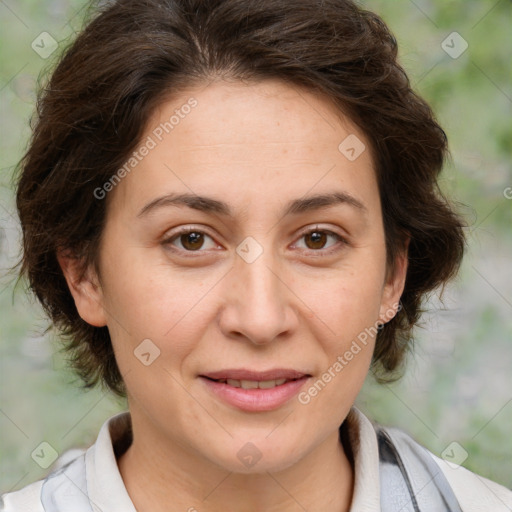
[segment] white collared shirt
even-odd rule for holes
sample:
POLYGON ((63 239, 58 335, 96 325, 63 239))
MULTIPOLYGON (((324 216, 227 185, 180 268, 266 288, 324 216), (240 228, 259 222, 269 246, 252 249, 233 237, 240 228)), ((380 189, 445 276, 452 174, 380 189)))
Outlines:
MULTIPOLYGON (((86 492, 94 510, 105 512, 137 512, 129 496, 119 471, 113 445, 122 442, 128 445, 130 441, 130 416, 128 412, 123 412, 112 417, 103 424, 96 441, 85 453, 85 469, 86 492)), ((353 496, 350 512, 380 512, 379 459, 378 444, 375 430, 370 420, 353 406, 346 420, 347 429, 353 454, 355 475, 353 496)), ((453 490, 463 512, 512 512, 512 491, 498 484, 471 472, 462 467, 456 467, 431 454, 445 476, 453 490)), ((4 512, 47 512, 41 502, 41 493, 44 479, 29 485, 18 491, 3 495, 0 510, 4 512)))

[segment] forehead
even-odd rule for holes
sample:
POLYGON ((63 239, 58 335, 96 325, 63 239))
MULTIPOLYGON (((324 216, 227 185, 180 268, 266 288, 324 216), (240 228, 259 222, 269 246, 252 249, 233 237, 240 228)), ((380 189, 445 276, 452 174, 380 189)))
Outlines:
POLYGON ((215 82, 188 90, 157 106, 147 125, 140 143, 152 146, 120 186, 122 197, 138 204, 137 198, 147 198, 156 192, 184 192, 205 195, 232 195, 233 200, 258 194, 261 199, 270 200, 273 195, 302 196, 310 190, 317 193, 326 191, 338 184, 351 189, 354 195, 375 192, 376 184, 370 152, 364 135, 349 119, 342 116, 327 99, 300 88, 276 80, 256 83, 215 82))
POLYGON ((268 152, 277 144, 285 152, 292 150, 299 151, 304 155, 309 152, 312 156, 323 150, 337 148, 339 136, 345 133, 356 133, 361 138, 365 138, 352 122, 335 109, 334 104, 323 97, 304 88, 277 80, 265 80, 260 82, 251 82, 247 83, 218 81, 192 89, 169 101, 162 103, 155 111, 148 124, 146 132, 150 133, 169 120, 173 113, 182 109, 186 111, 185 106, 193 97, 197 104, 189 113, 181 116, 178 124, 167 135, 181 137, 180 151, 197 150, 203 146, 205 151, 218 148, 229 148, 231 152, 239 146, 256 148, 268 152))

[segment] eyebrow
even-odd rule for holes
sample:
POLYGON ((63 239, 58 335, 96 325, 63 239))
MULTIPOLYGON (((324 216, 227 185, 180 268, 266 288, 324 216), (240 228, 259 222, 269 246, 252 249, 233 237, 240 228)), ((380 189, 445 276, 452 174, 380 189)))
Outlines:
MULTIPOLYGON (((136 217, 142 217, 159 208, 173 206, 179 207, 184 206, 207 213, 213 213, 228 217, 233 217, 233 213, 230 207, 227 203, 208 197, 185 193, 186 194, 169 194, 156 198, 144 206, 136 217)), ((286 206, 284 212, 284 216, 301 214, 306 212, 334 206, 341 204, 346 204, 364 213, 368 211, 365 205, 360 201, 348 193, 339 191, 325 194, 314 195, 290 201, 286 206)))

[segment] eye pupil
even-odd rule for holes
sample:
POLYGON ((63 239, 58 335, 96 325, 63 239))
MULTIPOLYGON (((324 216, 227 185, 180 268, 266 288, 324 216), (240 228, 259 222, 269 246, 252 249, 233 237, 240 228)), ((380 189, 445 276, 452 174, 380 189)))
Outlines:
POLYGON ((306 240, 311 239, 312 241, 313 246, 307 243, 308 248, 313 249, 320 249, 325 245, 327 236, 326 233, 315 231, 312 232, 306 235, 306 240))
POLYGON ((204 241, 202 233, 195 232, 191 232, 181 235, 181 241, 183 245, 186 249, 193 250, 200 249, 204 241))

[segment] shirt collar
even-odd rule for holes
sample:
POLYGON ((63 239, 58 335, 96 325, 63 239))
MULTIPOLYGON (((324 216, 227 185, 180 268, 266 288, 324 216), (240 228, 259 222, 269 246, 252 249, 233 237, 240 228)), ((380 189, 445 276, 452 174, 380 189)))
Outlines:
POLYGON ((129 496, 123 481, 118 467, 114 448, 131 439, 131 418, 129 412, 123 412, 112 417, 102 425, 96 441, 86 452, 86 473, 88 494, 91 503, 103 512, 137 512, 129 496))
POLYGON ((380 509, 380 494, 379 463, 378 444, 374 427, 368 418, 360 411, 356 408, 352 407, 343 425, 347 430, 354 461, 354 486, 353 495, 350 512, 373 512, 380 509))
MULTIPOLYGON (((129 496, 119 471, 116 458, 128 448, 132 437, 130 412, 123 412, 112 417, 105 422, 101 428, 96 441, 86 452, 86 470, 88 494, 91 502, 105 512, 137 512, 129 496)), ((368 418, 356 408, 352 407, 342 427, 346 429, 352 452, 355 473, 353 497, 350 512, 368 512, 380 509, 379 463, 378 454, 378 445, 374 427, 368 418)))

